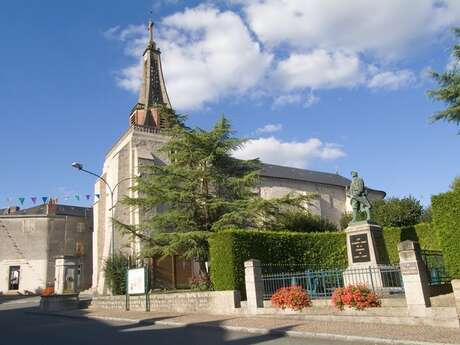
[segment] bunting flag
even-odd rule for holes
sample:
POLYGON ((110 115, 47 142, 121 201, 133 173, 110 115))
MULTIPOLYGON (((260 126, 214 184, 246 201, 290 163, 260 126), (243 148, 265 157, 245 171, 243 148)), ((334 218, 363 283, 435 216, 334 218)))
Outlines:
POLYGON ((77 193, 73 195, 64 194, 59 197, 55 196, 46 196, 38 197, 35 195, 30 196, 10 197, 5 197, 6 206, 10 206, 18 203, 22 206, 27 206, 28 203, 35 205, 37 205, 38 201, 40 200, 45 204, 49 202, 58 203, 60 199, 62 201, 70 202, 74 200, 81 202, 86 201, 91 201, 91 198, 95 198, 93 202, 98 202, 101 196, 100 194, 94 193, 96 194, 88 193, 90 194, 82 193, 77 193))

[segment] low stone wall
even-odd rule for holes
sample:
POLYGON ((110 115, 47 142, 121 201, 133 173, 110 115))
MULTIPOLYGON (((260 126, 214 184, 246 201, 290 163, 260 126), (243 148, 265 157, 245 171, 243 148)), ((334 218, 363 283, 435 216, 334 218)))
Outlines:
POLYGON ((79 294, 67 294, 65 295, 60 295, 42 296, 40 300, 40 310, 49 312, 54 311, 70 310, 79 308, 79 294))
MULTIPOLYGON (((170 293, 150 294, 150 310, 161 312, 194 313, 225 314, 230 314, 235 312, 235 308, 240 308, 240 295, 239 291, 214 291, 210 292, 196 292, 170 293)), ((94 308, 120 310, 125 310, 126 300, 126 296, 101 296, 99 297, 94 297, 91 303, 91 307, 94 308)), ((129 296, 129 310, 146 310, 146 298, 144 294, 140 296, 129 296)))

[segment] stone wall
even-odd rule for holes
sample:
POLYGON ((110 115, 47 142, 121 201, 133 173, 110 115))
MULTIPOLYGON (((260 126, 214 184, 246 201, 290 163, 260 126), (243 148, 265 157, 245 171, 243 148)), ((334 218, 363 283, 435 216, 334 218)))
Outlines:
MULTIPOLYGON (((211 292, 197 292, 175 293, 150 294, 150 310, 160 312, 195 313, 226 314, 234 313, 236 308, 240 308, 240 293, 237 291, 213 291, 211 292)), ((94 297, 91 304, 91 308, 109 309, 118 310, 125 310, 126 296, 102 296, 100 297, 94 297)), ((145 310, 145 295, 139 296, 129 296, 129 302, 130 310, 145 310)))

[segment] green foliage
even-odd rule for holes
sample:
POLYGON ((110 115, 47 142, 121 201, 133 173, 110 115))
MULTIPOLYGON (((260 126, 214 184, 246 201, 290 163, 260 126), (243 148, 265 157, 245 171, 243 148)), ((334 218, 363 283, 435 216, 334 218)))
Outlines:
MULTIPOLYGON (((437 101, 440 101, 446 104, 446 108, 443 110, 438 112, 431 117, 433 121, 443 120, 444 121, 452 122, 458 125, 460 124, 460 70, 457 68, 460 61, 460 45, 455 44, 453 48, 452 56, 454 60, 454 67, 444 72, 440 73, 434 71, 430 72, 432 76, 437 82, 440 88, 428 91, 428 96, 437 101)), ((454 30, 456 38, 460 38, 460 27, 454 30)))
POLYGON ((420 222, 425 223, 431 223, 432 221, 432 209, 430 205, 429 207, 424 207, 420 218, 420 222))
POLYGON ((378 224, 383 227, 400 227, 411 226, 419 223, 421 219, 423 208, 419 201, 413 197, 409 196, 410 197, 396 198, 392 198, 384 200, 377 200, 372 203, 372 219, 378 224))
POLYGON ((244 294, 244 261, 251 259, 261 260, 265 264, 269 263, 280 264, 299 264, 308 265, 312 267, 325 268, 345 267, 347 263, 346 241, 344 233, 304 233, 282 232, 237 230, 227 230, 213 234, 210 240, 211 274, 213 285, 216 290, 239 290, 244 294))
POLYGON ((233 158, 232 153, 245 142, 233 136, 229 121, 223 117, 217 122, 212 130, 208 131, 197 128, 193 129, 185 127, 183 120, 173 112, 162 109, 162 117, 168 125, 166 132, 171 138, 160 150, 168 157, 169 164, 146 166, 134 189, 139 196, 131 198, 127 197, 122 201, 127 205, 142 209, 146 215, 145 219, 140 225, 136 226, 116 222, 119 228, 126 233, 139 237, 144 243, 144 256, 154 256, 181 255, 199 261, 203 275, 208 257, 208 237, 213 232, 231 227, 254 229, 280 229, 278 215, 289 210, 304 210, 311 196, 306 195, 288 195, 280 199, 264 200, 254 190, 259 177, 260 164, 258 160, 243 161, 233 158))
POLYGON ((105 276, 108 281, 109 287, 114 295, 122 295, 126 293, 126 278, 128 263, 128 258, 121 254, 117 254, 107 259, 104 266, 104 270, 105 276))
POLYGON ((422 249, 429 250, 440 250, 440 246, 436 232, 433 226, 429 223, 421 223, 414 226, 402 227, 385 227, 383 230, 384 243, 386 248, 384 249, 387 253, 391 264, 399 263, 398 243, 403 241, 410 240, 419 242, 422 249))
POLYGON ((433 224, 438 234, 443 253, 444 261, 448 272, 452 278, 460 278, 460 191, 457 190, 433 196, 432 200, 433 224))
POLYGON ((278 217, 278 224, 279 228, 285 231, 300 232, 318 232, 337 231, 337 226, 333 223, 316 215, 313 215, 309 213, 304 211, 300 211, 288 210, 288 211, 280 213, 278 217))
POLYGON ((456 176, 452 182, 450 186, 451 191, 460 191, 460 176, 456 176))
MULTIPOLYGON (((348 226, 352 219, 352 213, 350 212, 346 212, 342 213, 340 221, 340 228, 341 230, 345 230, 348 226)), ((366 213, 364 212, 358 212, 357 221, 361 221, 366 220, 366 213)))

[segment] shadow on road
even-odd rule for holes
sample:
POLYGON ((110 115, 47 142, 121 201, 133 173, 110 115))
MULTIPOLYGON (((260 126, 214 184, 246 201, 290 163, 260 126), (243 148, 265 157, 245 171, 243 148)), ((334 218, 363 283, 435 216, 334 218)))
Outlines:
MULTIPOLYGON (((212 326, 219 326, 220 321, 204 322, 195 325, 181 326, 176 327, 170 326, 156 325, 158 321, 168 319, 168 317, 162 317, 147 319, 137 323, 123 323, 81 318, 75 318, 32 314, 37 308, 25 308, 19 306, 13 309, 0 309, 0 319, 1 339, 0 344, 25 344, 68 345, 85 344, 138 345, 151 344, 159 345, 163 344, 168 345, 185 344, 214 345, 219 344, 236 345, 261 344, 284 337, 281 335, 273 334, 259 335, 229 331, 212 326)), ((291 327, 278 328, 278 331, 288 331, 291 327)), ((85 310, 81 310, 81 315, 85 314, 85 310)))

